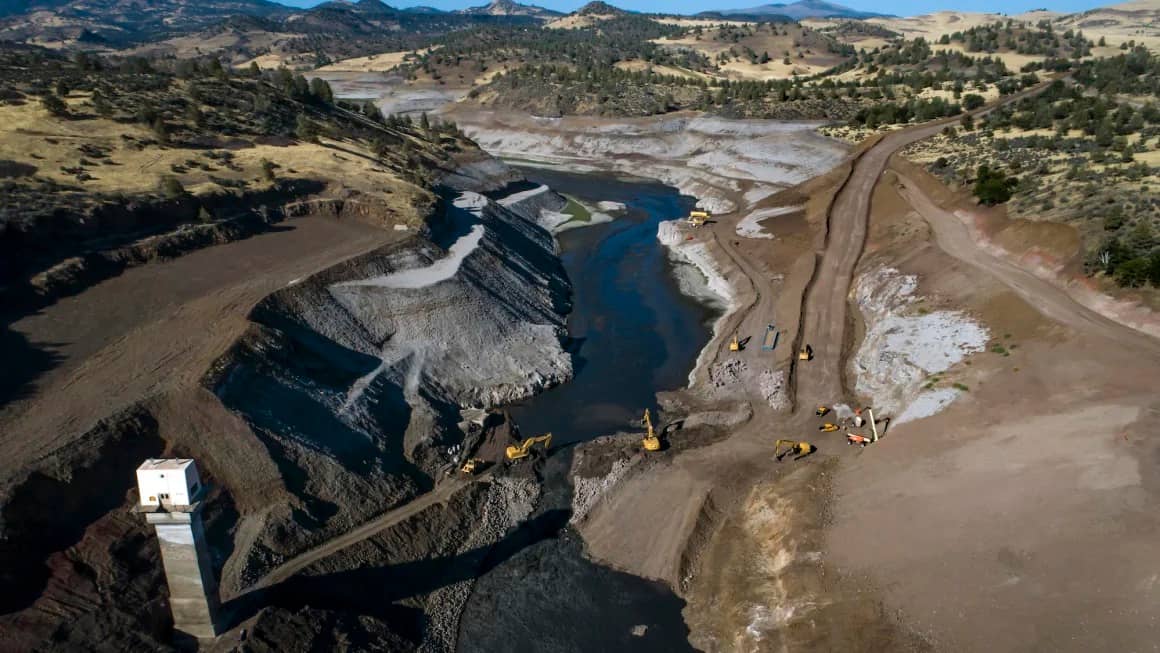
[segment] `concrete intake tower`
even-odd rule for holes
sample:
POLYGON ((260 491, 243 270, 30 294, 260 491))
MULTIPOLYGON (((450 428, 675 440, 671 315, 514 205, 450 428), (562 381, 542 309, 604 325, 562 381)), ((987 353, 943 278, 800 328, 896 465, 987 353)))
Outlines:
POLYGON ((218 633, 219 590, 211 563, 201 515, 202 501, 205 495, 205 488, 200 479, 195 462, 191 459, 148 459, 136 471, 140 497, 138 509, 154 527, 158 539, 170 596, 169 601, 176 631, 198 639, 213 639, 218 633))

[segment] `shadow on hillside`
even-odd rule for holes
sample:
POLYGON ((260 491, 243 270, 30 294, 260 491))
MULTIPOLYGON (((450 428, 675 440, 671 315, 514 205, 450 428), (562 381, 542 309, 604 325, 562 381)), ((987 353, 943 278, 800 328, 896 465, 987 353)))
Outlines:
POLYGON ((273 606, 295 611, 307 606, 320 609, 333 610, 390 621, 397 617, 400 607, 393 603, 410 598, 423 596, 443 587, 484 575, 528 547, 556 536, 566 525, 570 515, 569 510, 550 510, 522 524, 494 545, 475 548, 460 554, 376 567, 363 567, 313 576, 298 575, 274 586, 242 595, 224 604, 222 610, 223 628, 232 628, 251 617, 264 607, 273 606))

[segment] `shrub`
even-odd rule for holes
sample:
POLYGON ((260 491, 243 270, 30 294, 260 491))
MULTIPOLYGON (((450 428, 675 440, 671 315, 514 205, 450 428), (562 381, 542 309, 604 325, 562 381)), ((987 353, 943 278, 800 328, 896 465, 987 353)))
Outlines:
POLYGON ((1120 286, 1127 287, 1139 287, 1148 281, 1150 274, 1151 263, 1147 258, 1141 257, 1137 257, 1122 264, 1116 268, 1115 279, 1120 286))
POLYGON ((974 192, 982 204, 993 205, 1008 201, 1011 197, 1018 181, 1009 177, 1000 170, 993 170, 982 164, 978 169, 974 192))
POLYGON ((69 115, 68 106, 61 98, 54 94, 48 93, 42 99, 42 105, 51 115, 59 117, 64 117, 69 115))
POLYGON ((168 175, 161 178, 161 191, 166 198, 175 199, 182 197, 186 194, 185 188, 177 178, 168 175))
POLYGON ((963 96, 962 103, 965 109, 969 111, 979 108, 985 104, 985 98, 980 95, 971 93, 963 96))
POLYGON ((308 142, 316 142, 318 138, 318 126, 311 120, 303 114, 299 114, 296 119, 295 135, 300 140, 308 142))

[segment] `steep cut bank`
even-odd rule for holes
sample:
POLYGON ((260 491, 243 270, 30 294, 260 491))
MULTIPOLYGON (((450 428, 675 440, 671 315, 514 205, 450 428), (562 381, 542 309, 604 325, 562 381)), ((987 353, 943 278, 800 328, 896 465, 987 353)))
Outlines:
MULTIPOLYGON (((196 457, 213 489, 206 510, 207 527, 230 627, 248 623, 256 639, 280 650, 307 650, 340 639, 408 651, 420 645, 443 651, 454 645, 456 602, 486 559, 484 555, 527 515, 537 492, 533 481, 520 477, 467 486, 452 496, 449 509, 436 506, 304 570, 301 576, 245 598, 244 590, 281 562, 429 490, 458 452, 460 409, 512 401, 569 379, 573 368, 562 343, 571 287, 556 254, 555 237, 541 225, 541 210, 560 210, 565 200, 548 191, 522 201, 498 202, 526 186, 506 187, 515 176, 503 165, 485 160, 462 166, 447 179, 442 210, 422 232, 400 241, 386 237, 337 265, 331 258, 314 273, 282 277, 282 287, 256 303, 242 338, 215 356, 141 361, 139 371, 170 369, 170 381, 145 390, 125 414, 97 425, 66 436, 78 447, 68 456, 45 446, 27 467, 7 469, 3 486, 4 550, 23 562, 4 571, 10 588, 0 628, 18 648, 166 649, 172 635, 154 537, 127 509, 134 499, 132 470, 142 457, 161 455, 196 457), (351 596, 349 574, 359 567, 387 574, 378 589, 351 596), (416 560, 446 560, 420 569, 416 560), (80 502, 61 500, 72 495, 92 497, 80 502)), ((262 243, 246 241, 200 251, 171 265, 201 264, 262 243)), ((287 239, 294 230, 327 218, 291 219, 286 229, 256 238, 287 239)), ((168 262, 127 272, 156 282, 168 262)), ((242 294, 222 310, 226 321, 246 301, 242 294)), ((199 300, 176 306, 177 313, 196 310, 199 300)), ((187 336, 194 342, 212 329, 187 336)))

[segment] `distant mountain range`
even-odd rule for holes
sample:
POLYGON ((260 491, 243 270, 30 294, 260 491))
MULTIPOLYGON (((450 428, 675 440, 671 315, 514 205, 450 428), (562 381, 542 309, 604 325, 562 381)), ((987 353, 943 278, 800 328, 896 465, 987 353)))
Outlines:
POLYGON ((494 0, 486 5, 464 9, 457 12, 463 14, 474 15, 509 16, 528 16, 546 18, 564 17, 564 13, 551 10, 539 6, 522 4, 511 0, 494 0))
MULTIPOLYGON (((79 42, 114 47, 141 44, 228 26, 240 29, 248 18, 269 21, 264 27, 250 26, 256 29, 300 34, 357 35, 362 38, 384 38, 390 35, 443 33, 476 25, 544 21, 560 18, 562 13, 512 0, 493 0, 488 4, 450 12, 424 6, 399 9, 379 0, 330 0, 309 9, 296 9, 268 0, 0 0, 0 41, 79 42)), ((856 10, 821 0, 802 0, 788 4, 769 4, 750 8, 705 12, 697 16, 749 20, 794 20, 813 17, 865 18, 880 15, 856 10)), ((630 13, 600 0, 593 0, 573 13, 580 15, 621 15, 630 13)))
POLYGON ((889 16, 889 14, 859 11, 823 0, 800 0, 789 4, 777 3, 741 9, 717 10, 696 14, 701 17, 755 18, 759 19, 777 16, 793 20, 800 20, 808 18, 839 18, 860 19, 889 16))

